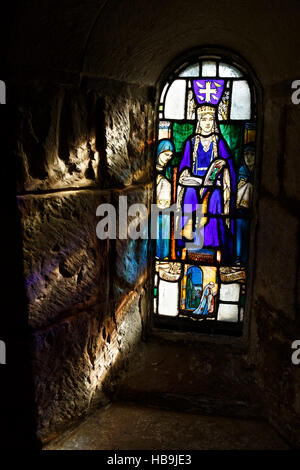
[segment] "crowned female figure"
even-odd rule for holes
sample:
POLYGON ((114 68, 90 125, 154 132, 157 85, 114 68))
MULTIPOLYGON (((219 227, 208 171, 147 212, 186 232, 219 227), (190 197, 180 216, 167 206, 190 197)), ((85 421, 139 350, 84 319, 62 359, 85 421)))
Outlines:
POLYGON ((234 195, 236 180, 232 157, 226 144, 218 130, 216 120, 217 104, 221 97, 225 82, 221 80, 210 81, 206 80, 194 80, 194 91, 200 105, 197 110, 197 120, 196 133, 187 139, 179 168, 179 182, 180 188, 178 196, 179 203, 183 205, 182 231, 183 239, 178 241, 178 248, 182 249, 187 241, 196 240, 195 233, 195 219, 191 216, 197 211, 197 205, 202 204, 202 215, 200 224, 203 228, 202 250, 213 250, 221 251, 223 263, 232 261, 233 235, 233 222, 229 217, 234 207, 234 195), (189 209, 185 211, 185 205, 189 209))

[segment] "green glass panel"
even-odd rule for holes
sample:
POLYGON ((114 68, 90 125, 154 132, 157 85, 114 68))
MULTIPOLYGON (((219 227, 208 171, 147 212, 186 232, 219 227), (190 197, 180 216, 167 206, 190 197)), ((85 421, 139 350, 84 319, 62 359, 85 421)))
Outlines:
POLYGON ((183 150, 184 144, 186 140, 189 136, 193 134, 193 130, 194 128, 193 124, 187 123, 177 123, 175 122, 173 126, 173 140, 175 147, 176 152, 180 152, 183 150))
POLYGON ((219 123, 220 130, 230 149, 234 159, 236 166, 239 167, 242 162, 243 153, 244 135, 244 124, 223 124, 219 123))

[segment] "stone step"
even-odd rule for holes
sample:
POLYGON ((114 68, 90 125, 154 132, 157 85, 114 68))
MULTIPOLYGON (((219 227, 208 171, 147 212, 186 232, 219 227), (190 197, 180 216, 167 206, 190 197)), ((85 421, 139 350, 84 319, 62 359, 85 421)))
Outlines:
POLYGON ((200 395, 184 395, 158 392, 152 391, 132 389, 124 387, 120 389, 116 397, 117 400, 131 405, 136 404, 168 410, 175 410, 190 413, 195 413, 203 415, 244 418, 245 419, 262 419, 262 408, 260 405, 252 404, 247 401, 236 400, 232 400, 216 397, 204 397, 200 395))
POLYGON ((269 425, 263 421, 226 418, 217 416, 203 416, 195 414, 149 408, 137 405, 133 406, 122 403, 115 403, 108 407, 97 410, 76 428, 63 434, 55 440, 44 446, 44 450, 161 450, 263 450, 285 450, 289 448, 269 425))
POLYGON ((263 414, 261 395, 255 383, 250 369, 241 351, 232 351, 225 344, 217 345, 174 344, 151 341, 146 344, 142 344, 131 363, 124 379, 118 386, 114 394, 115 400, 168 409, 172 409, 208 415, 229 416, 245 418, 261 418, 263 414))

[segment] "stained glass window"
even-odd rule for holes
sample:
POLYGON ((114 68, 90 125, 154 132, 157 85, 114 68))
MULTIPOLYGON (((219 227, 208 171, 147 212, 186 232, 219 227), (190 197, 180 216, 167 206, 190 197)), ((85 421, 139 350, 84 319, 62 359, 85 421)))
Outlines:
POLYGON ((230 64, 221 58, 205 57, 184 64, 175 71, 163 86, 158 109, 158 141, 156 149, 156 180, 155 201, 159 209, 156 230, 154 288, 154 319, 170 319, 195 325, 227 325, 240 331, 243 322, 248 284, 248 265, 256 143, 256 115, 254 90, 250 78, 235 64, 230 64))

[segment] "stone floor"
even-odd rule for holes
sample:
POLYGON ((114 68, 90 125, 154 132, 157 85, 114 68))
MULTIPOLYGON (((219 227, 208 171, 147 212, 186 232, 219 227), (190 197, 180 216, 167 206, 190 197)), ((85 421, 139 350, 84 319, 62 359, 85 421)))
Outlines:
MULTIPOLYGON (((141 344, 122 381, 117 387, 114 401, 127 402, 170 410, 182 411, 204 415, 210 415, 251 419, 261 418, 263 414, 263 408, 261 402, 261 393, 253 381, 253 377, 241 352, 223 344, 193 344, 190 337, 186 343, 178 342, 168 342, 156 339, 141 344)), ((173 331, 171 337, 175 336, 173 331)))
POLYGON ((103 409, 98 410, 72 431, 68 431, 56 440, 45 446, 43 450, 196 450, 284 450, 289 448, 278 436, 271 427, 263 421, 244 419, 209 416, 203 416, 194 414, 119 403, 115 403, 103 409))
POLYGON ((115 377, 111 376, 105 386, 113 403, 105 408, 97 410, 83 422, 73 429, 67 431, 45 446, 45 450, 236 450, 263 450, 288 449, 287 445, 265 421, 260 392, 254 382, 251 370, 243 354, 243 350, 233 348, 231 343, 227 345, 215 343, 211 344, 193 342, 193 337, 188 337, 185 342, 174 340, 175 336, 173 331, 169 340, 165 333, 141 344, 121 377, 118 372, 115 377))

